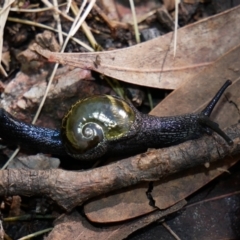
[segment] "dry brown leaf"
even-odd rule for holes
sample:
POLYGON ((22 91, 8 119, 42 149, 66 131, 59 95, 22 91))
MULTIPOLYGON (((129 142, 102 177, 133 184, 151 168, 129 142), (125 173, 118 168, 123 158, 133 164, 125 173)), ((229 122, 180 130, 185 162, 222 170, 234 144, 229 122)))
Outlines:
POLYGON ((49 157, 43 154, 38 154, 34 155, 31 155, 26 157, 24 156, 20 156, 15 158, 13 162, 12 160, 8 166, 8 169, 14 168, 15 169, 29 169, 42 170, 55 169, 59 168, 60 162, 61 161, 57 158, 49 157))
POLYGON ((42 49, 38 46, 34 45, 33 49, 45 57, 50 61, 55 61, 63 64, 67 64, 86 69, 90 69, 111 77, 124 81, 140 85, 158 88, 174 89, 187 79, 191 78, 207 66, 212 65, 221 56, 237 46, 239 43, 240 27, 239 23, 240 19, 240 6, 182 28, 178 30, 178 36, 177 53, 175 59, 173 56, 173 48, 172 33, 153 39, 153 40, 124 49, 104 52, 84 53, 55 53, 42 49))
MULTIPOLYGON (((91 240, 96 240, 94 239, 103 240, 118 240, 125 239, 129 235, 135 231, 144 227, 150 224, 155 221, 156 221, 173 212, 177 211, 183 207, 187 203, 184 201, 182 201, 170 208, 165 211, 156 211, 146 216, 144 216, 140 219, 134 219, 126 223, 126 222, 108 226, 95 226, 91 225, 88 221, 75 211, 68 215, 65 215, 57 221, 53 231, 50 234, 46 240, 72 239, 91 240)), ((121 210, 124 211, 124 209, 121 210)))
POLYGON ((84 206, 84 211, 88 219, 93 222, 102 223, 111 223, 118 222, 131 219, 151 212, 157 209, 149 204, 149 199, 147 199, 146 193, 149 187, 149 183, 145 182, 137 185, 139 186, 133 186, 109 193, 98 197, 92 200, 84 206), (134 198, 132 197, 134 192, 134 198), (124 211, 120 210, 124 208, 124 211))
MULTIPOLYGON (((216 62, 192 78, 186 79, 185 83, 169 95, 159 104, 151 112, 152 115, 165 116, 170 116, 200 111, 206 103, 210 101, 210 100, 224 82, 228 79, 232 80, 233 84, 228 88, 225 94, 229 100, 233 101, 237 104, 240 104, 238 95, 240 70, 240 61, 239 57, 240 51, 240 45, 224 55, 216 62)), ((221 127, 224 128, 237 122, 239 118, 239 114, 236 107, 232 104, 227 103, 227 99, 223 97, 214 111, 211 117, 211 119, 220 123, 221 127), (217 107, 221 104, 221 107, 217 107)))
MULTIPOLYGON (((102 223, 111 223, 124 221, 141 216, 156 210, 156 208, 150 206, 146 193, 148 189, 148 183, 143 183, 129 188, 125 188, 119 191, 112 192, 91 200, 84 207, 84 211, 88 219, 93 222, 102 223)), ((240 158, 234 158, 230 162, 228 158, 224 161, 213 164, 212 163, 210 168, 208 169, 202 166, 179 173, 157 182, 153 182, 153 190, 151 194, 155 202, 156 207, 162 210, 167 209, 190 195, 222 173, 217 168, 227 169, 234 164, 240 158)))

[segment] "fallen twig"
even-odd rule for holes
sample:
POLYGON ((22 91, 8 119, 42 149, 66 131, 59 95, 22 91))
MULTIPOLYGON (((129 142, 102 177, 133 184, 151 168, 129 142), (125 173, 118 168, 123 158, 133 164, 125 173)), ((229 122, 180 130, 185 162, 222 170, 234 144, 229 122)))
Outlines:
POLYGON ((9 169, 0 171, 0 195, 45 195, 53 199, 61 206, 67 210, 70 210, 76 206, 81 204, 88 199, 101 194, 109 192, 113 190, 136 184, 143 181, 155 181, 179 171, 196 166, 217 161, 229 156, 236 156, 240 151, 240 143, 239 139, 240 133, 240 123, 226 129, 226 134, 234 140, 234 144, 230 146, 220 137, 214 134, 213 136, 205 136, 197 140, 189 141, 179 145, 167 148, 159 149, 152 149, 145 153, 116 162, 112 164, 91 170, 81 172, 77 172, 60 170, 50 170, 46 171, 24 170, 9 169))

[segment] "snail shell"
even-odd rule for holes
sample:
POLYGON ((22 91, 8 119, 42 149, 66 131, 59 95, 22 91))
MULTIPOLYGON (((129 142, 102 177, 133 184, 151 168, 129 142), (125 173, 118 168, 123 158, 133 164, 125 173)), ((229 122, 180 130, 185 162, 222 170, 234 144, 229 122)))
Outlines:
POLYGON ((132 107, 125 101, 116 97, 105 95, 99 95, 80 100, 75 104, 72 107, 63 119, 62 124, 61 133, 67 152, 72 156, 78 158, 85 158, 84 154, 86 155, 86 159, 91 158, 91 152, 96 158, 96 152, 100 156, 107 152, 107 142, 117 140, 127 135, 130 131, 131 127, 135 120, 136 114, 132 107))

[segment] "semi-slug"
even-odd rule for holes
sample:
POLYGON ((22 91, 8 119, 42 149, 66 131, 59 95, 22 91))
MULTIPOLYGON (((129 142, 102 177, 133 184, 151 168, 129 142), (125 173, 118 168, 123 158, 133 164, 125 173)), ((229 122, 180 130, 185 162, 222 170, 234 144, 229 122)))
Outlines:
POLYGON ((120 98, 106 95, 94 96, 80 100, 73 105, 67 114, 63 117, 61 130, 54 130, 36 126, 19 121, 4 110, 0 108, 0 138, 6 141, 20 146, 24 148, 40 152, 61 155, 68 155, 80 160, 91 160, 96 159, 106 154, 115 154, 124 153, 141 152, 149 148, 158 148, 171 146, 191 139, 195 139, 199 137, 204 133, 216 132, 227 141, 228 144, 232 144, 232 140, 219 128, 218 124, 210 120, 210 114, 226 88, 232 83, 229 79, 221 88, 203 111, 199 113, 168 117, 158 117, 140 113, 133 105, 120 98))

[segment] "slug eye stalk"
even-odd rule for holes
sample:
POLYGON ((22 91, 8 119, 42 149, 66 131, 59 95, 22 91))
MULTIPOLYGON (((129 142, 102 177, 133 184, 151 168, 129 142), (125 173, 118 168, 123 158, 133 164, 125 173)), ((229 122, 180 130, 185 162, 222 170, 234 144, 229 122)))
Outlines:
POLYGON ((232 146, 233 142, 220 128, 218 124, 210 120, 210 118, 209 118, 214 108, 221 97, 228 86, 229 86, 233 83, 229 80, 227 80, 223 86, 220 89, 209 103, 207 106, 200 114, 199 120, 198 120, 201 125, 205 126, 219 134, 230 146, 231 144, 232 146))
POLYGON ((215 106, 223 94, 224 92, 232 83, 230 80, 227 80, 225 83, 220 89, 209 103, 207 106, 202 112, 203 115, 206 116, 210 117, 211 114, 215 106))

